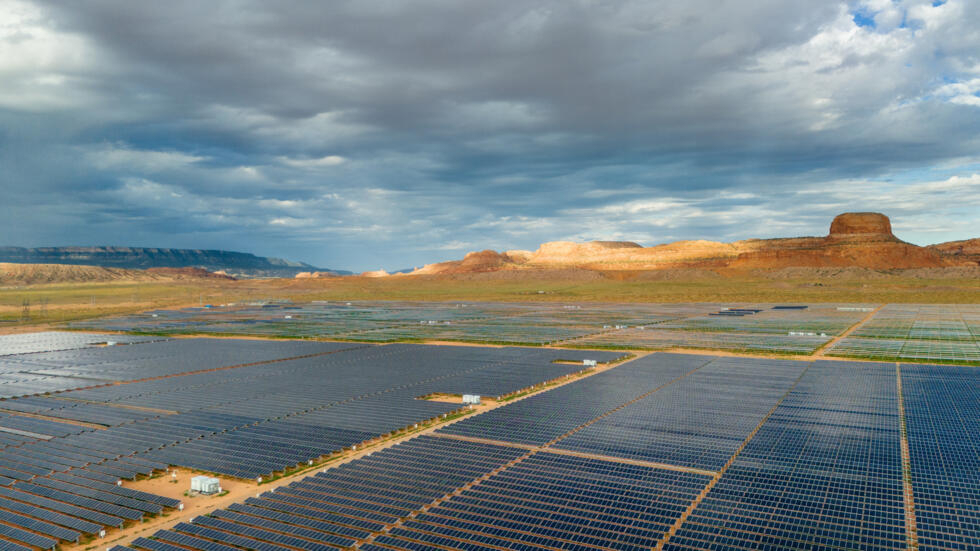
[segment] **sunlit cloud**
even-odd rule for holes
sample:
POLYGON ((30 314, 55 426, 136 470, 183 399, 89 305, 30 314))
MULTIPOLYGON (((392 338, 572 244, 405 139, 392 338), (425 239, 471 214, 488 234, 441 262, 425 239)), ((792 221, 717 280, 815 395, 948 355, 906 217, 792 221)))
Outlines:
POLYGON ((877 0, 796 3, 774 0, 723 3, 707 0, 668 3, 528 1, 391 2, 294 3, 287 9, 237 0, 200 4, 7 0, 0 4, 0 185, 3 201, 0 233, 9 245, 108 244, 232 249, 300 260, 330 268, 395 269, 457 257, 469 249, 535 249, 540 242, 563 239, 632 240, 648 245, 679 239, 732 239, 825 234, 832 216, 846 210, 876 210, 891 215, 898 237, 921 244, 976 236, 980 191, 980 61, 980 3, 971 1, 877 0))

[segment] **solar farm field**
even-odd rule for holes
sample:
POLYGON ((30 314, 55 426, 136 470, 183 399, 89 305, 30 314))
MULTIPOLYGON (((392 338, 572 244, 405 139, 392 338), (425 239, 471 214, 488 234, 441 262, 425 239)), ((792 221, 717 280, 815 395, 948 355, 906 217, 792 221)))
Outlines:
POLYGON ((845 339, 838 342, 828 351, 827 355, 875 360, 980 365, 980 306, 972 305, 886 305, 873 318, 859 327, 845 339))
POLYGON ((825 355, 876 361, 899 361, 980 365, 980 307, 973 305, 891 305, 853 304, 574 304, 492 303, 332 302, 297 305, 287 303, 165 311, 73 324, 76 329, 121 331, 154 335, 211 334, 381 343, 402 342, 454 342, 532 346, 553 346, 619 350, 713 350, 738 353, 795 356, 825 355))
POLYGON ((0 335, 0 358, 38 352, 45 352, 80 349, 110 342, 127 343, 146 342, 154 339, 146 337, 112 334, 75 333, 60 331, 48 331, 11 335, 0 335))
POLYGON ((377 442, 468 411, 460 400, 424 398, 472 393, 499 399, 584 372, 583 359, 607 362, 624 357, 617 352, 551 349, 486 348, 397 344, 385 346, 354 343, 206 339, 130 339, 126 345, 94 346, 80 333, 9 336, 14 353, 3 356, 10 377, 38 374, 73 382, 55 390, 9 383, 0 404, 0 549, 50 549, 60 545, 81 544, 103 532, 123 530, 144 520, 172 514, 182 507, 182 501, 120 485, 122 481, 140 481, 155 477, 174 467, 259 482, 315 465, 347 450, 377 442))
POLYGON ((323 338, 369 342, 413 342, 431 340, 492 344, 547 345, 598 334, 613 326, 654 324, 714 308, 710 305, 615 305, 591 307, 508 303, 463 303, 332 302, 295 305, 290 303, 191 309, 176 311, 157 311, 126 317, 75 323, 73 328, 138 332, 165 335, 188 334, 241 335, 287 338, 323 338))
POLYGON ((268 304, 253 306, 233 306, 150 312, 145 314, 73 324, 76 329, 122 331, 158 335, 240 335, 283 338, 322 339, 377 343, 443 341, 532 346, 567 346, 588 348, 655 350, 689 348, 808 356, 864 318, 869 305, 845 308, 835 305, 618 304, 563 305, 519 303, 449 303, 361 302, 355 303, 268 304))
POLYGON ((179 465, 240 478, 266 477, 343 449, 461 410, 462 404, 419 399, 424 396, 469 393, 498 398, 583 371, 582 359, 609 361, 622 357, 621 353, 574 350, 453 347, 397 344, 381 347, 358 343, 199 339, 181 339, 130 345, 24 355, 15 365, 34 374, 52 372, 84 382, 53 396, 13 398, 0 402, 0 409, 12 412, 9 417, 0 416, 0 425, 27 430, 45 422, 19 413, 90 423, 106 423, 102 430, 77 430, 68 440, 71 445, 143 458, 157 464, 179 465))
POLYGON ((975 505, 980 498, 975 431, 980 427, 976 391, 980 368, 821 360, 799 361, 656 353, 452 423, 428 433, 175 524, 146 537, 137 537, 116 548, 148 551, 359 548, 377 551, 396 549, 970 549, 980 545, 980 524, 975 505))
POLYGON ((944 352, 977 346, 975 306, 738 304, 612 305, 375 303, 252 306, 160 312, 87 324, 101 333, 53 332, 0 338, 0 550, 82 548, 106 531, 105 546, 121 551, 326 551, 330 549, 964 549, 980 548, 980 405, 980 369, 968 355, 944 352), (224 500, 194 502, 194 515, 184 511, 184 496, 154 481, 170 470, 216 475, 239 489, 224 500), (863 353, 853 343, 876 343, 891 354, 863 353), (463 394, 480 395, 485 403, 475 408, 462 404, 463 394), (273 337, 256 339, 187 336, 183 333, 273 337))

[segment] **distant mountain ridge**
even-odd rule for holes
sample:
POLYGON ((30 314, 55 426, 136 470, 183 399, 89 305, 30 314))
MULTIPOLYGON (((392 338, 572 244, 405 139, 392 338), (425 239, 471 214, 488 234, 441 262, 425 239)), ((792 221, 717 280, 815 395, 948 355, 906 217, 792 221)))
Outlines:
POLYGON ((193 267, 215 272, 223 272, 236 277, 254 278, 259 277, 292 277, 301 272, 319 271, 346 274, 350 272, 320 268, 309 264, 270 257, 261 257, 248 253, 218 250, 130 247, 103 246, 95 247, 49 247, 29 248, 0 246, 0 262, 27 264, 47 264, 84 265, 128 269, 171 268, 193 267))
POLYGON ((535 251, 510 250, 503 252, 488 250, 468 253, 463 259, 430 264, 414 271, 414 275, 460 275, 491 272, 568 269, 582 269, 606 272, 684 269, 748 269, 829 268, 906 269, 972 267, 980 266, 980 238, 921 247, 902 241, 893 234, 889 218, 883 214, 871 212, 842 213, 832 221, 828 235, 821 237, 804 237, 765 239, 750 239, 728 243, 701 240, 674 242, 645 248, 637 243, 597 241, 584 243, 563 241, 544 243, 535 251))
POLYGON ((0 263, 0 285, 30 285, 56 283, 107 283, 114 282, 131 283, 135 282, 204 281, 235 281, 233 277, 227 275, 214 273, 198 268, 189 267, 179 268, 151 268, 144 270, 82 265, 56 264, 0 263))

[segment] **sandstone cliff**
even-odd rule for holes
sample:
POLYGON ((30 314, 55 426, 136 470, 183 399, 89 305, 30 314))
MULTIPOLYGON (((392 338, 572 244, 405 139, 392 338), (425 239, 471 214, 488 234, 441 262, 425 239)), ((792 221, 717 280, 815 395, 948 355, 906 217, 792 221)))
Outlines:
POLYGON ((928 248, 932 249, 949 258, 975 265, 980 265, 980 238, 948 242, 929 246, 928 248))
POLYGON ((842 213, 831 222, 829 234, 823 237, 805 237, 774 239, 752 239, 727 243, 700 240, 677 242, 647 247, 635 243, 598 241, 581 243, 563 241, 544 243, 535 252, 519 251, 497 252, 490 250, 470 253, 461 260, 431 264, 417 270, 412 274, 458 274, 513 270, 538 270, 572 268, 606 271, 648 271, 652 270, 733 268, 756 269, 847 267, 883 269, 934 268, 953 266, 976 265, 980 256, 980 240, 974 240, 923 247, 901 241, 893 234, 889 217, 879 213, 842 213))

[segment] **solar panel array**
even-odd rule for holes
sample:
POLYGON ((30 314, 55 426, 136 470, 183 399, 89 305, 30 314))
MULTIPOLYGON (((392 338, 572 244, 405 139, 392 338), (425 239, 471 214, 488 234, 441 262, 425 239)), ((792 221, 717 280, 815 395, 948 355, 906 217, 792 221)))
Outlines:
MULTIPOLYGON (((166 334, 201 333, 328 338, 369 342, 388 342, 434 340, 533 345, 563 343, 595 348, 666 350, 676 348, 810 355, 869 314, 875 305, 861 304, 776 305, 766 304, 688 304, 580 305, 481 303, 476 304, 381 302, 295 304, 280 304, 156 312, 122 318, 82 322, 78 327, 130 331, 152 331, 166 334), (736 312, 746 315, 721 315, 736 312)), ((980 364, 980 307, 973 305, 887 305, 850 336, 834 345, 830 355, 865 359, 980 364)))
MULTIPOLYGON (((50 343, 46 340, 36 341, 17 334, 29 344, 46 343, 47 351, 39 351, 40 346, 34 346, 29 353, 0 355, 0 399, 46 394, 122 382, 181 374, 201 370, 315 354, 321 354, 359 346, 353 344, 320 342, 301 342, 295 343, 262 341, 208 342, 195 339, 184 339, 177 341, 148 341, 144 338, 133 337, 134 344, 124 346, 67 348, 66 344, 50 343)), ((90 338, 101 339, 105 336, 64 333, 70 342, 88 342, 90 338), (89 338, 77 340, 83 335, 89 338)), ((129 337, 111 335, 123 342, 129 337)), ((14 347, 15 351, 25 347, 14 347)))
MULTIPOLYGON (((535 548, 545 547, 562 549, 583 548, 619 549, 639 551, 653 549, 709 480, 705 475, 546 453, 537 453, 514 466, 502 471, 423 512, 390 533, 390 538, 375 540, 380 543, 406 549, 406 542, 415 541, 428 543, 432 537, 451 537, 457 541, 495 547, 512 548, 518 543, 526 543, 535 548)), ((464 548, 460 543, 452 547, 464 548)))
POLYGON ((609 331, 576 341, 576 346, 608 348, 658 350, 676 348, 719 350, 751 353, 755 352, 776 353, 795 355, 810 355, 833 337, 814 335, 780 335, 763 333, 705 332, 682 330, 663 330, 657 326, 609 331))
MULTIPOLYGON (((669 529, 707 482, 707 475, 531 451, 524 448, 443 437, 423 436, 265 493, 204 519, 156 534, 153 538, 203 550, 211 542, 258 550, 275 541, 272 533, 250 532, 255 541, 240 540, 245 526, 279 528, 275 534, 286 535, 302 531, 306 540, 324 541, 318 530, 346 540, 327 540, 328 545, 410 549, 435 545, 463 548, 570 548, 608 545, 625 549, 649 548, 669 529), (203 535, 202 542, 186 539, 203 535)), ((598 395, 602 397, 588 406, 589 414, 579 416, 575 425, 559 424, 535 440, 551 440, 600 416, 645 392, 652 391, 707 363, 711 358, 665 355, 658 359, 646 358, 499 409, 483 417, 577 386, 585 386, 577 395, 598 395)), ((132 547, 151 550, 151 540, 135 540, 132 547)))
MULTIPOLYGON (((329 357, 283 362, 282 369, 292 365, 297 371, 291 375, 280 369, 274 379, 259 385, 254 378, 248 380, 248 395, 231 399, 236 391, 235 385, 226 380, 220 382, 224 396, 221 404, 210 407, 207 411, 230 416, 248 415, 249 419, 223 433, 175 443, 170 447, 144 452, 149 459, 245 478, 256 478, 328 456, 332 453, 429 420, 435 420, 462 408, 461 404, 417 399, 433 393, 479 393, 502 396, 550 379, 564 376, 582 370, 581 365, 551 363, 553 359, 582 355, 613 359, 619 354, 548 350, 537 354, 537 361, 521 360, 515 349, 483 349, 398 345, 382 349, 358 351, 329 357), (325 375, 331 372, 347 372, 352 361, 357 367, 357 373, 335 378, 325 375)), ((149 403, 160 404, 168 398, 159 392, 149 403)), ((123 401, 140 401, 141 396, 123 401)))
POLYGON ((121 344, 147 342, 160 339, 158 337, 154 337, 114 334, 98 334, 63 331, 47 331, 4 335, 0 335, 0 357, 23 354, 64 350, 82 349, 105 344, 110 341, 121 344))
POLYGON ((437 431, 442 434, 468 436, 532 445, 543 445, 588 422, 622 405, 662 386, 712 361, 713 357, 669 354, 658 354, 634 360, 624 365, 492 411, 453 424, 437 431))
MULTIPOLYGON (((0 434, 0 548, 48 548, 109 527, 119 527, 180 505, 178 501, 116 485, 119 479, 135 480, 174 465, 252 479, 275 473, 461 409, 463 404, 418 399, 429 394, 477 393, 501 397, 583 370, 582 360, 613 361, 622 354, 576 350, 454 347, 399 345, 380 347, 354 343, 240 341, 185 339, 126 346, 44 352, 6 356, 7 365, 32 372, 53 371, 86 377, 86 389, 0 401, 0 434)), ((210 537, 227 525, 180 525, 182 537, 210 537)), ((453 449, 488 447, 447 442, 453 449)), ((504 460, 525 452, 507 447, 504 460)), ((280 536, 272 545, 297 543, 280 536)), ((483 465, 487 459, 481 452, 472 464, 483 465)), ((430 468, 440 462, 419 457, 430 468)), ((258 527, 236 538, 257 534, 258 527)))
MULTIPOLYGON (((362 549, 803 549, 830 548, 905 549, 917 536, 919 549, 967 549, 980 545, 980 453, 974 437, 980 427, 980 370, 960 367, 901 366, 910 462, 903 460, 900 387, 896 365, 831 361, 802 362, 657 353, 481 414, 287 485, 134 542, 131 548, 157 551, 259 549, 321 549, 356 546, 362 549), (906 522, 916 518, 917 532, 906 522)), ((225 433, 276 427, 268 434, 289 436, 301 423, 312 429, 330 418, 330 408, 285 417, 283 426, 263 422, 225 433)), ((287 449, 302 450, 297 441, 287 449)))
MULTIPOLYGON (((264 494, 133 543, 133 547, 157 551, 336 548, 357 545, 365 549, 498 548, 623 549, 875 548, 966 549, 980 546, 980 390, 980 368, 907 365, 884 364, 831 361, 803 362, 658 353, 504 406, 264 494), (909 455, 903 461, 902 403, 909 455)), ((582 370, 582 359, 615 360, 621 353, 573 350, 268 341, 182 340, 0 355, 0 386, 20 392, 60 385, 79 390, 0 400, 0 549, 49 549, 100 529, 164 512, 178 502, 114 485, 117 479, 135 479, 174 464, 246 479, 278 473, 457 411, 462 405, 419 397, 471 393, 500 398, 582 370)), ((759 344, 767 339, 826 337, 778 334, 773 319, 794 321, 802 331, 837 331, 861 311, 834 316, 830 308, 759 310, 724 316, 721 307, 689 309, 682 305, 671 311, 646 306, 623 310, 616 327, 600 327, 597 337, 659 332, 759 344), (651 321, 664 329, 636 328, 651 321)), ((971 361, 958 351, 976 345, 976 319, 970 306, 950 309, 914 306, 887 307, 831 352, 840 353, 854 342, 892 348, 892 359, 971 361)), ((456 326, 471 324, 501 335, 527 327, 570 331, 575 345, 584 342, 574 331, 611 318, 611 308, 561 309, 557 306, 478 305, 479 311, 435 305, 424 312, 456 326)), ((410 326, 421 305, 356 306, 363 334, 410 326)), ((271 317, 296 308, 281 305, 262 310, 271 317)), ((254 313, 240 312, 242 328, 254 313)))
MULTIPOLYGON (((592 348, 659 350, 696 349, 809 356, 873 312, 875 304, 841 304, 779 305, 767 304, 635 304, 625 305, 530 303, 321 302, 305 304, 279 303, 163 311, 75 323, 75 328, 149 332, 161 334, 223 334, 328 339, 380 343, 435 340, 493 344, 543 345, 554 344, 592 348)), ((973 305, 887 305, 853 333, 832 346, 829 355, 876 360, 980 365, 980 307, 973 305)), ((11 382, 55 391, 63 381, 29 380, 11 382)), ((73 374, 45 369, 40 375, 69 377, 73 374)), ((0 394, 5 385, 0 376, 0 394)))
POLYGON ((980 549, 980 412, 980 369, 969 367, 950 367, 934 365, 903 365, 901 369, 902 383, 910 459, 910 472, 915 505, 919 549, 980 549))
POLYGON ((123 408, 64 399, 50 396, 28 397, 0 401, 0 409, 33 414, 79 422, 108 426, 112 426, 138 420, 157 416, 160 414, 141 410, 123 408))
POLYGON ((794 308, 784 306, 758 305, 748 310, 725 309, 703 315, 665 322, 658 326, 667 329, 679 329, 688 331, 785 335, 789 332, 823 334, 832 336, 840 334, 864 317, 864 313, 847 310, 839 310, 837 304, 815 304, 804 307, 794 308), (736 312, 743 315, 721 315, 736 312))
POLYGON ((949 363, 980 365, 980 305, 886 305, 870 320, 858 328, 847 338, 835 344, 827 353, 834 356, 881 360, 949 363))
POLYGON ((110 382, 129 381, 183 374, 202 370, 280 360, 355 348, 360 345, 348 343, 297 341, 222 340, 218 339, 178 339, 127 346, 120 346, 39 353, 9 358, 8 361, 17 361, 19 371, 43 375, 78 377, 93 380, 86 386, 94 386, 99 381, 110 382))
POLYGON ((575 345, 611 348, 629 348, 657 350, 675 348, 706 349, 747 352, 760 352, 796 355, 809 355, 857 322, 866 314, 849 309, 842 310, 836 305, 789 306, 785 305, 752 305, 739 307, 727 307, 664 321, 656 324, 636 324, 607 331, 578 340, 575 345))
POLYGON ((764 547, 775 549, 830 548, 905 549, 907 545, 904 509, 898 399, 894 365, 817 362, 783 401, 668 543, 665 549, 753 549, 764 547))
POLYGON ((390 527, 420 508, 492 472, 526 454, 526 450, 423 436, 373 453, 368 456, 248 499, 243 502, 154 534, 154 540, 138 539, 131 544, 136 549, 157 549, 152 542, 164 541, 203 551, 214 551, 214 544, 250 549, 292 548, 318 550, 352 546, 390 527))
MULTIPOLYGON (((588 387, 590 379, 442 428, 438 434, 547 446, 536 458, 564 450, 602 461, 651 461, 671 470, 695 467, 719 473, 702 500, 689 500, 690 512, 665 541, 665 549, 758 549, 856 548, 905 549, 914 541, 906 517, 917 518, 919 549, 968 549, 980 546, 980 453, 975 436, 980 428, 980 371, 974 368, 902 365, 911 464, 903 466, 897 373, 894 364, 819 361, 812 364, 755 359, 716 359, 643 398, 619 408, 553 442, 561 429, 537 438, 523 438, 530 432, 525 418, 541 419, 545 427, 577 410, 567 403, 572 387, 588 387), (771 414, 759 425, 766 411, 778 402, 771 414), (907 484, 902 480, 905 468, 912 474, 907 484), (547 400, 559 392, 567 393, 563 399, 547 400), (742 423, 739 418, 748 410, 752 412, 742 423), (523 406, 522 416, 512 413, 523 406)), ((659 354, 643 359, 656 365, 659 354)))
MULTIPOLYGON (((11 441, 21 442, 33 434, 67 437, 71 445, 128 458, 136 454, 160 465, 173 464, 241 478, 264 477, 326 458, 336 452, 462 410, 462 403, 418 399, 430 395, 476 394, 500 397, 580 372, 583 360, 613 361, 622 353, 573 350, 394 345, 379 347, 356 343, 184 339, 129 346, 31 355, 30 362, 80 372, 127 384, 104 385, 42 397, 30 397, 0 401, 0 410, 109 426, 103 431, 81 425, 0 413, 0 443, 9 427, 11 441)), ((111 475, 132 479, 128 471, 100 464, 111 475)))
POLYGON ((808 364, 803 362, 738 358, 718 358, 673 384, 617 411, 558 443, 555 447, 581 452, 716 471, 721 469, 754 429, 793 385, 808 364))
POLYGON ((518 318, 488 321, 467 321, 451 323, 410 325, 365 331, 341 337, 357 341, 372 342, 441 341, 450 341, 486 344, 504 344, 533 346, 550 344, 584 337, 601 332, 598 326, 585 326, 571 327, 563 325, 540 325, 533 323, 526 323, 518 318))
POLYGON ((6 481, 0 489, 0 547, 5 549, 23 545, 49 550, 60 543, 78 543, 82 537, 97 534, 107 527, 122 527, 127 521, 139 521, 146 515, 156 516, 180 506, 180 501, 133 489, 117 486, 118 476, 110 475, 112 471, 134 477, 139 474, 148 475, 167 465, 136 464, 123 461, 106 454, 88 455, 85 449, 69 445, 64 442, 77 434, 71 434, 64 437, 30 441, 9 445, 0 451, 0 472, 6 481))

